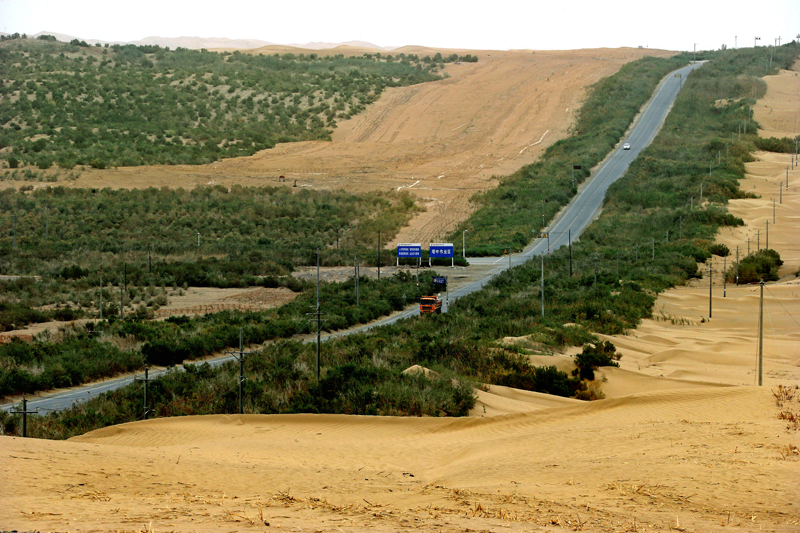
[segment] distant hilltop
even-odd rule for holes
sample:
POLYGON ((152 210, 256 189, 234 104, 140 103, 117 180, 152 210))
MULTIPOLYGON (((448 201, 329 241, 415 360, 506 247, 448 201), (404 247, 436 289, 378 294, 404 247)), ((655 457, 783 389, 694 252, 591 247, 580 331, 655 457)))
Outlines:
MULTIPOLYGON (((277 43, 255 39, 234 39, 226 38, 185 36, 177 37, 165 37, 151 36, 135 41, 106 41, 95 39, 86 39, 70 35, 47 31, 43 31, 26 37, 35 38, 41 35, 50 35, 63 42, 71 42, 74 38, 92 45, 98 44, 103 45, 108 44, 156 45, 175 49, 179 47, 189 49, 215 49, 220 48, 243 49, 252 49, 276 45, 277 43)), ((349 42, 335 43, 316 42, 301 44, 289 44, 284 46, 315 50, 325 50, 342 46, 346 46, 384 51, 391 51, 396 47, 381 47, 371 43, 360 41, 347 41, 349 42)), ((9 34, 0 32, 0 36, 9 34)))

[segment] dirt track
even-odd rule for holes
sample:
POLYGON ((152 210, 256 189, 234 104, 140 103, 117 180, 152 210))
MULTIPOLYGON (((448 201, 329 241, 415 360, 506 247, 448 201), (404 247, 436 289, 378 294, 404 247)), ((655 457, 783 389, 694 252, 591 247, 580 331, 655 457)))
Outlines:
MULTIPOLYGON (((597 49, 569 51, 470 51, 481 59, 478 63, 449 64, 446 69, 448 79, 410 87, 387 90, 378 101, 357 117, 339 124, 331 142, 310 142, 283 144, 250 157, 232 159, 201 166, 156 166, 84 171, 71 185, 77 187, 190 187, 209 184, 278 185, 278 176, 285 175, 288 186, 317 189, 345 189, 352 192, 407 189, 418 197, 427 208, 387 246, 402 242, 436 242, 471 214, 470 196, 498 185, 497 176, 504 176, 535 160, 548 145, 565 136, 585 95, 585 87, 616 72, 623 64, 646 55, 671 56, 673 52, 642 49, 597 49)), ((395 52, 433 54, 436 50, 408 47, 395 52)))

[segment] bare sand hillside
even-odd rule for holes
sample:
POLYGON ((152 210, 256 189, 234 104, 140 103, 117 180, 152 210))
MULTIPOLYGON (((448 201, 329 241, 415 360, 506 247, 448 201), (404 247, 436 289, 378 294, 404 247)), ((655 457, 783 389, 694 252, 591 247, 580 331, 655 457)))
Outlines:
POLYGON ((65 442, 3 438, 4 472, 0 521, 8 528, 66 531, 309 531, 332 532, 421 530, 426 531, 797 531, 800 524, 800 469, 796 453, 797 433, 787 433, 769 388, 726 387, 646 393, 615 400, 557 406, 548 400, 535 411, 482 419, 403 419, 325 415, 259 415, 188 417, 139 422, 108 428, 65 442))
MULTIPOLYGON (((317 189, 345 189, 352 192, 407 189, 417 196, 428 209, 399 234, 394 242, 434 242, 470 215, 469 197, 497 185, 496 176, 505 176, 534 161, 544 148, 565 136, 589 85, 616 72, 623 64, 646 55, 669 56, 674 52, 627 48, 565 51, 443 51, 478 55, 479 63, 449 64, 445 69, 448 79, 410 87, 389 89, 363 113, 339 124, 331 142, 309 142, 282 144, 249 157, 232 159, 201 166, 154 166, 85 171, 70 185, 78 187, 191 187, 208 184, 279 185, 278 176, 286 176, 288 186, 317 189)), ((376 50, 340 47, 312 52, 320 54, 341 53, 358 55, 376 50)), ((303 49, 271 46, 248 53, 303 53, 303 49)), ((418 47, 405 47, 392 53, 434 54, 437 50, 418 47)))

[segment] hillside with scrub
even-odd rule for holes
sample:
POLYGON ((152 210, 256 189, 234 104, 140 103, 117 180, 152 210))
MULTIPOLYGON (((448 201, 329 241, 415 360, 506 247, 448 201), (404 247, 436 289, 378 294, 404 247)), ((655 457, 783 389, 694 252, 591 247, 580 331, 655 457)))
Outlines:
POLYGON ((0 114, 3 118, 0 131, 0 155, 11 169, 28 165, 43 170, 56 166, 65 170, 84 165, 95 168, 160 164, 198 164, 251 154, 285 142, 329 138, 337 122, 351 117, 378 99, 385 89, 435 80, 445 59, 402 54, 396 58, 327 56, 308 54, 258 55, 183 49, 171 50, 155 46, 114 45, 110 47, 87 46, 85 42, 62 43, 45 39, 19 39, 0 41, 0 114))

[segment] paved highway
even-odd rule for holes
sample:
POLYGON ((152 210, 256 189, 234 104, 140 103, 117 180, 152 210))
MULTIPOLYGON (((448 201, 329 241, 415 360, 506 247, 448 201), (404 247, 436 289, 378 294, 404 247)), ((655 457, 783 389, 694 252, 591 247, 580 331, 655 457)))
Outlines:
MULTIPOLYGON (((605 194, 609 186, 623 175, 630 164, 646 146, 651 143, 664 121, 684 81, 690 72, 703 64, 695 63, 672 72, 662 80, 651 99, 645 106, 628 135, 581 186, 576 196, 559 214, 546 230, 551 235, 550 239, 537 239, 521 252, 504 257, 469 258, 470 264, 493 266, 483 278, 449 293, 449 299, 454 300, 481 289, 498 274, 512 266, 568 244, 568 236, 571 232, 572 240, 577 239, 600 212, 605 194), (630 150, 622 150, 623 143, 630 143, 630 150)), ((28 400, 28 409, 43 412, 66 409, 78 401, 83 401, 131 383, 134 377, 124 377, 110 380, 39 398, 28 400)), ((412 307, 402 312, 370 324, 324 336, 325 340, 367 330, 418 315, 419 307, 412 307)), ((214 367, 235 358, 230 355, 209 361, 214 367)), ((13 404, 3 404, 0 409, 11 410, 13 404)), ((156 377, 165 371, 153 371, 149 377, 156 377)))

